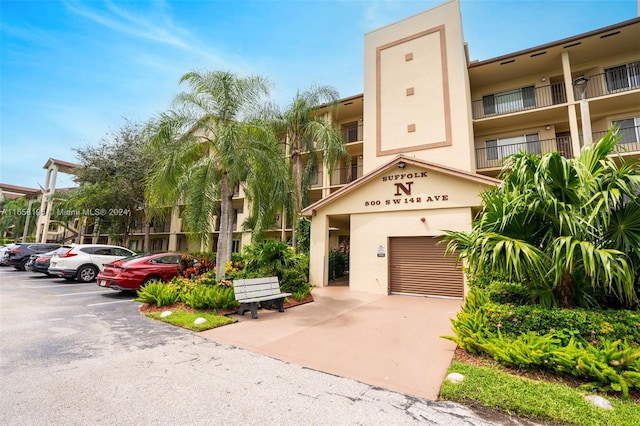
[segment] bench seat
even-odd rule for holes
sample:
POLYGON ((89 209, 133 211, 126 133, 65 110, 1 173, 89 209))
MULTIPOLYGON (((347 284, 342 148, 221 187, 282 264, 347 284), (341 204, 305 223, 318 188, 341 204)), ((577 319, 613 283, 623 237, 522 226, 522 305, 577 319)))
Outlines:
POLYGON ((240 304, 238 314, 243 316, 246 311, 250 311, 253 319, 258 318, 257 311, 259 306, 265 308, 276 307, 280 312, 284 312, 284 298, 291 296, 291 293, 285 293, 281 291, 279 286, 278 277, 267 277, 263 278, 241 279, 233 280, 235 298, 240 304))

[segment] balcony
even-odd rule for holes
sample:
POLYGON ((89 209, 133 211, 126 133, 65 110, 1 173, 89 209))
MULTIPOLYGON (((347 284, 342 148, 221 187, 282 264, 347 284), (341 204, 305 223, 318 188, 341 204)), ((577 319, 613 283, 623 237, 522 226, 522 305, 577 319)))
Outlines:
POLYGON ((363 125, 354 125, 352 126, 344 127, 340 129, 341 134, 343 138, 346 143, 359 142, 363 141, 363 125))
POLYGON ((476 148, 476 166, 477 170, 496 168, 501 168, 504 163, 504 159, 508 156, 522 152, 526 152, 534 154, 543 154, 551 152, 558 152, 566 158, 572 158, 571 138, 567 136, 548 139, 496 146, 490 147, 476 148))
POLYGON ((473 119, 479 119, 498 116, 526 110, 536 109, 566 103, 567 101, 565 86, 563 82, 558 82, 545 86, 537 87, 531 86, 483 96, 483 99, 472 101, 472 109, 473 119))
POLYGON ((606 69, 604 73, 586 76, 586 83, 582 84, 578 84, 573 87, 575 99, 581 99, 584 91, 584 97, 588 99, 613 94, 625 92, 640 88, 640 62, 635 62, 606 69))
POLYGON ((342 185, 350 183, 354 181, 358 178, 362 176, 363 170, 362 166, 353 165, 351 167, 335 169, 332 173, 330 177, 330 186, 338 185, 342 185))
MULTIPOLYGON (((621 138, 615 148, 616 152, 623 154, 623 153, 640 152, 640 126, 634 126, 630 127, 626 127, 618 129, 618 134, 621 138)), ((597 141, 607 134, 607 131, 592 132, 592 141, 597 141)), ((581 146, 583 146, 582 135, 581 136, 581 146)))

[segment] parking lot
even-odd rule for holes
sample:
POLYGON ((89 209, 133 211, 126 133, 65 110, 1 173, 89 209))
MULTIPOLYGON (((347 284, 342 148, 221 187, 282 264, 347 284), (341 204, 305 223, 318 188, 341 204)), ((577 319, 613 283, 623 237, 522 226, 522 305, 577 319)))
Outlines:
POLYGON ((447 424, 488 425, 464 407, 454 404, 425 401, 298 366, 206 339, 188 331, 148 319, 140 314, 133 295, 100 288, 94 283, 81 283, 0 267, 0 423, 5 425, 46 424, 242 424, 246 423, 269 424, 447 424))

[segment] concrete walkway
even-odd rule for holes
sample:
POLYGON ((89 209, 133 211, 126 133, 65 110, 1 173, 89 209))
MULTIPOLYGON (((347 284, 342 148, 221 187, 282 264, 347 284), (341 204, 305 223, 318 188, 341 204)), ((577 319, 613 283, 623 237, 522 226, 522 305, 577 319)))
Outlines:
POLYGON ((202 332, 201 336, 316 370, 357 380, 364 383, 431 400, 437 400, 440 387, 452 358, 455 344, 438 336, 452 334, 450 320, 462 305, 463 301, 402 296, 382 296, 352 291, 347 287, 322 287, 313 289, 314 302, 286 310, 284 314, 276 311, 258 310, 259 319, 253 320, 248 313, 236 324, 202 332))

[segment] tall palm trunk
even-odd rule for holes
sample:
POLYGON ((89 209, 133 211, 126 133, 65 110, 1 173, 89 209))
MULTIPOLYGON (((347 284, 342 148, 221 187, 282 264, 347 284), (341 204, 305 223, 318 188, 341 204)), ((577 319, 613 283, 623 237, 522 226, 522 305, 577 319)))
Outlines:
POLYGON ((299 137, 294 142, 295 146, 291 157, 293 165, 293 173, 294 173, 296 193, 295 194, 292 225, 292 247, 297 253, 297 226, 298 216, 302 206, 302 168, 300 151, 301 147, 299 137))
POLYGON ((573 280, 571 275, 569 271, 565 270, 562 276, 560 282, 556 286, 554 290, 555 297, 556 301, 560 307, 565 308, 571 308, 575 306, 575 297, 576 297, 573 280))
POLYGON ((217 244, 216 263, 216 279, 221 280, 225 278, 225 273, 226 263, 231 259, 232 237, 232 218, 233 206, 232 201, 233 193, 230 187, 227 174, 224 173, 220 181, 221 201, 221 211, 219 235, 217 244))
POLYGON ((149 206, 143 206, 143 230, 144 236, 143 241, 143 245, 142 247, 144 252, 150 251, 150 227, 149 210, 149 206))

